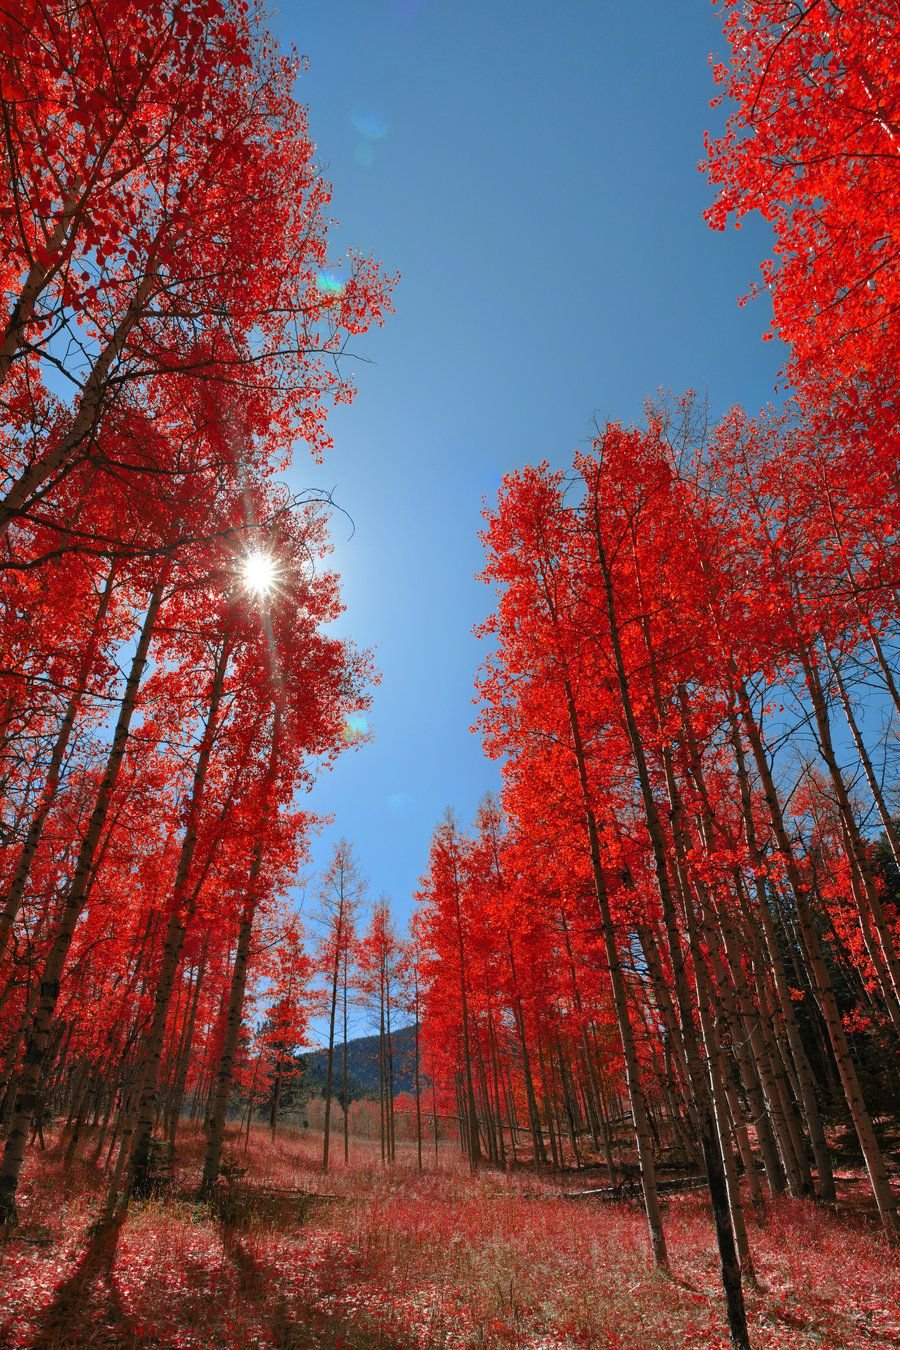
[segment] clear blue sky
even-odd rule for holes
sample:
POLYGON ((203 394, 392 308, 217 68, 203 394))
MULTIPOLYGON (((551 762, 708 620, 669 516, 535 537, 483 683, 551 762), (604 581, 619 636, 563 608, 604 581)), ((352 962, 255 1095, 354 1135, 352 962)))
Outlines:
POLYGON ((354 245, 401 273, 394 316, 358 348, 373 364, 357 365, 358 400, 332 420, 336 448, 320 470, 298 449, 292 484, 329 486, 355 521, 355 535, 335 517, 336 554, 348 609, 343 628, 375 651, 383 676, 371 717, 375 742, 347 756, 316 786, 311 805, 335 816, 335 825, 315 846, 319 866, 341 833, 354 842, 374 893, 387 892, 405 919, 436 820, 450 803, 466 821, 498 776, 471 733, 473 676, 482 654, 470 631, 489 608, 489 591, 478 582, 481 496, 494 493, 504 471, 544 457, 562 463, 589 436, 592 418, 639 419, 644 397, 661 387, 708 392, 716 411, 738 400, 754 410, 772 397, 780 355, 776 344, 760 342, 769 315, 763 305, 736 306, 769 249, 765 228, 750 222, 741 233, 715 234, 701 220, 710 192, 698 170, 704 128, 718 123, 707 56, 724 49, 714 9, 703 1, 645 6, 584 0, 561 4, 491 0, 305 0, 273 16, 277 36, 310 58, 299 85, 324 170, 334 186, 335 255, 354 245))

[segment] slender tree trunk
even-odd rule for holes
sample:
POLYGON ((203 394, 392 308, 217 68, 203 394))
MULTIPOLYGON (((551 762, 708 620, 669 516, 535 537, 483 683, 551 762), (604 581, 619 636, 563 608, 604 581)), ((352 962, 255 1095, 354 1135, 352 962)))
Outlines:
POLYGON ((163 595, 164 578, 157 582, 151 594, 128 677, 105 769, 87 831, 83 839, 61 918, 40 979, 40 989, 0 1171, 0 1222, 16 1222, 15 1198, 29 1131, 36 1107, 36 1090, 50 1037, 52 1022, 59 995, 61 977, 78 922, 86 901, 94 863, 127 744, 131 722, 163 595))
POLYGON ((740 683, 737 690, 741 714, 758 772, 775 837, 791 887, 800 928, 806 948, 817 998, 825 1022, 848 1107, 860 1144, 875 1199, 889 1240, 896 1242, 899 1234, 896 1205, 885 1166, 850 1053, 837 1002, 807 899, 807 892, 791 846, 759 728, 753 713, 745 687, 740 683))
POLYGON ((270 1111, 270 1129, 273 1142, 276 1136, 282 1085, 283 1063, 283 1051, 279 1048, 276 1053, 275 1073, 274 1078, 270 1111))
POLYGON ((87 1114, 92 1092, 96 1088, 96 1083, 92 1081, 90 1070, 88 1066, 71 1125, 71 1132, 69 1136, 64 1157, 64 1168, 69 1169, 74 1161, 87 1114))
POLYGON ((435 1077, 432 1074, 432 1103, 433 1125, 435 1164, 437 1166, 439 1159, 439 1128, 436 1089, 435 1077))
MULTIPOLYGON (((686 1054, 690 1088, 696 1114, 717 1235, 722 1282, 726 1300, 731 1341, 738 1350, 750 1350, 740 1270, 731 1221, 727 1183, 716 1130, 710 1088, 701 1066, 686 979, 684 956, 678 931, 667 865, 667 844, 653 792, 641 735, 635 717, 620 638, 612 577, 603 541, 597 499, 592 505, 597 559, 603 581, 610 638, 623 714, 644 808, 673 971, 675 990, 686 1054)), ((652 665, 655 655, 641 615, 648 656, 652 665)))
MULTIPOLYGON (((748 776, 739 726, 734 718, 730 718, 732 736, 742 807, 745 834, 750 862, 754 872, 754 884, 757 903, 754 915, 761 929, 784 1028, 797 1077, 799 1094, 817 1168, 820 1199, 831 1203, 835 1197, 833 1171, 815 1091, 813 1075, 800 1033, 769 906, 764 877, 764 860, 758 843, 748 776)), ((782 1091, 782 1097, 785 1102, 788 1094, 782 1091)), ((783 1152, 786 1169, 789 1163, 783 1152)), ((785 1107, 786 1121, 790 1114, 785 1107)))
MULTIPOLYGON (((704 1080, 716 1136, 710 1147, 710 1154, 714 1153, 716 1162, 720 1159, 725 1187, 725 1206, 730 1216, 731 1233, 742 1277, 753 1287, 756 1283, 736 1171, 730 1145, 723 1056, 710 1013, 713 996, 699 944, 693 894, 687 860, 689 843, 670 750, 663 745, 662 755, 670 802, 675 859, 674 874, 679 891, 694 975, 697 1008, 708 1076, 704 1080)), ((727 1248, 723 1251, 719 1232, 723 1279, 728 1301, 732 1340, 736 1338, 736 1310, 732 1308, 733 1290, 729 1289, 725 1268, 729 1253, 727 1248)), ((716 1195, 710 1178, 710 1187, 714 1210, 723 1201, 716 1195)), ((692 1067, 691 1056, 694 1051, 688 1040, 689 1074, 692 1067)), ((749 1157, 749 1169, 755 1169, 755 1162, 749 1157)), ((697 1070, 702 1073, 698 1055, 697 1070)), ((692 1095, 697 1097, 692 1081, 692 1095)), ((744 1336, 749 1336, 744 1324, 744 1336)), ((686 1010, 682 1007, 682 1020, 686 1010)))
POLYGON ((468 1137, 469 1123, 468 1113, 465 1107, 462 1084, 462 1073, 457 1073, 455 1080, 455 1084, 457 1107, 457 1123, 460 1151, 465 1153, 468 1158, 471 1154, 471 1148, 468 1137))
POLYGON ((70 462, 85 442, 95 436, 100 422, 113 368, 124 348, 131 331, 140 318, 158 285, 158 264, 153 264, 138 286, 134 298, 124 313, 111 337, 95 360, 84 387, 69 430, 51 451, 31 463, 13 483, 0 503, 0 538, 4 538, 13 521, 34 502, 44 484, 70 462))
POLYGON ((518 986, 516 967, 511 936, 508 930, 506 935, 512 981, 514 1011, 514 1016, 519 1040, 534 1153, 534 1161, 538 1167, 547 1165, 547 1156, 543 1136, 543 1128, 537 1105, 530 1059, 527 1043, 523 1005, 518 986))
POLYGON ((196 887, 188 897, 188 884, 196 847, 205 794, 206 780, 218 724, 218 717, 232 645, 230 635, 225 635, 220 644, 213 675, 208 711, 198 753, 187 811, 185 828, 173 890, 172 904, 163 947, 163 954, 152 1014, 144 1048, 144 1070, 131 1157, 131 1189, 137 1193, 146 1193, 150 1183, 150 1147, 156 1112, 158 1078, 169 1006, 188 924, 199 896, 196 887))
POLYGON ((387 1131, 387 1064, 385 1030, 384 975, 382 966, 379 973, 379 1095, 380 1117, 380 1138, 382 1167, 386 1165, 388 1158, 387 1131))
POLYGON ((885 655, 884 650, 876 630, 866 616, 864 620, 864 626, 866 630, 886 687, 893 701, 896 711, 900 714, 900 691, 895 680, 892 668, 885 655))
POLYGON ((569 1130, 570 1140, 577 1170, 581 1170, 582 1162, 578 1144, 577 1127, 573 1097, 566 1067, 563 1049, 559 1036, 557 1034, 556 1041, 557 1058, 560 1076, 561 1090, 563 1105, 569 1130))
POLYGON ((465 1102, 469 1120, 468 1138, 469 1142, 469 1160, 472 1171, 477 1170, 481 1160, 478 1122, 472 1073, 466 968, 466 960, 462 916, 459 892, 459 878, 455 877, 454 890, 455 914, 456 920, 462 1019, 463 1050, 464 1054, 465 1102))
POLYGON ((60 776, 77 716, 86 694, 86 686, 96 660, 105 621, 112 595, 116 568, 113 562, 107 574, 98 607, 84 653, 75 673, 74 684, 51 754, 46 779, 30 824, 0 917, 0 961, 3 956, 24 896, 33 861, 42 837, 45 824, 58 793, 60 776))
POLYGON ((390 983, 386 977, 385 992, 386 1030, 386 1102, 388 1133, 388 1149, 389 1161, 393 1164, 396 1159, 395 1125, 394 1110, 394 1082, 393 1049, 391 1025, 390 983))
POLYGON ((334 1070, 334 1041, 340 966, 343 943, 343 897, 335 935, 335 953, 332 974, 329 1019, 329 1037, 326 1068, 325 1107, 323 1143, 323 1173, 327 1173, 329 1165, 330 1125, 334 1070))
POLYGON ((571 681, 566 677, 565 692, 573 747, 580 783, 588 837, 594 890, 600 917, 618 1027, 625 1061, 626 1075, 646 1214, 652 1252, 657 1266, 668 1269, 668 1259, 656 1184, 656 1171, 646 1105, 634 1037, 629 1015, 627 995, 603 873, 599 831, 592 804, 583 745, 571 681))
MULTIPOLYGON (((638 924, 637 931, 649 974, 658 1013, 666 1033, 668 1050, 677 1072, 673 1077, 673 1084, 678 1090, 691 1123, 694 1137, 697 1133, 696 1111, 691 1094, 686 1051, 677 1012, 672 1001, 657 934, 653 926, 649 924, 638 924)), ((699 1167, 703 1165, 699 1150, 694 1146, 691 1151, 696 1158, 699 1167)))
POLYGON ((491 1054, 491 1069, 493 1096, 497 1129, 499 1162, 502 1168, 506 1169, 506 1157, 504 1137, 504 1120, 503 1101, 500 1083, 499 1060, 499 1051, 490 1002, 490 993, 488 990, 488 1022, 489 1042, 491 1054))
POLYGON ((183 1041, 176 1063, 176 1069, 169 1109, 167 1135, 170 1145, 175 1145, 178 1128, 182 1113, 200 995, 205 973, 209 939, 207 935, 204 941, 196 972, 190 1005, 185 1021, 183 1041))
MULTIPOLYGON (((790 1099, 779 1093, 774 1077, 766 1030, 748 991, 740 952, 736 948, 732 927, 726 915, 720 913, 718 930, 728 958, 728 969, 734 982, 734 995, 729 1013, 731 1043, 735 1046, 740 1076, 756 1127, 757 1135, 769 1189, 773 1195, 784 1192, 787 1172, 782 1166, 778 1149, 785 1150, 785 1135, 797 1133, 796 1112, 792 1109, 786 1114, 782 1104, 790 1099)), ((717 934, 710 925, 707 941, 713 970, 720 987, 724 986, 725 974, 716 943, 717 934)))
POLYGON ((262 1058, 261 1052, 257 1054, 254 1066, 254 1071, 251 1083, 247 1110, 246 1129, 244 1137, 244 1154, 246 1154, 248 1148, 253 1108, 258 1076, 262 1058))
POLYGON ((345 1167, 349 1165, 349 1108, 348 1091, 349 1085, 348 1062, 348 954, 345 948, 342 964, 343 968, 342 993, 343 1009, 342 1092, 343 1122, 343 1139, 345 1167))
POLYGON ((543 1049, 543 1039, 539 1027, 537 1037, 538 1063, 541 1080, 542 1095, 544 1100, 544 1108, 547 1119, 548 1130, 553 1170, 557 1172, 561 1170, 562 1162, 561 1151, 558 1146, 557 1134, 555 1124, 552 1097, 552 1086, 548 1077, 543 1049))
POLYGON ((0 1109, 0 1133, 5 1133, 15 1104, 16 1092, 16 1065, 22 1045, 25 1041, 34 1016, 41 990, 40 979, 33 979, 27 993, 26 999, 18 1025, 5 1054, 3 1063, 2 1080, 4 1085, 2 1105, 0 1109))
MULTIPOLYGON (((756 1013, 749 998, 734 929, 724 903, 716 904, 705 883, 697 880, 697 891, 702 903, 701 927, 708 959, 717 985, 723 1020, 734 1052, 740 1078, 756 1124, 757 1136, 770 1188, 774 1195, 785 1188, 769 1113, 779 1106, 770 1093, 764 1101, 763 1077, 767 1074, 767 1060, 756 1013), (723 960, 715 929, 717 921, 724 943, 727 963, 723 960)), ((677 691, 687 754, 689 778, 699 795, 699 828, 704 847, 713 853, 718 822, 707 788, 700 748, 695 734, 689 701, 684 686, 679 686, 677 691)), ((727 1065, 722 1067, 722 1075, 735 1127, 743 1150, 747 1148, 747 1130, 736 1113, 736 1100, 727 1065)), ((761 1197, 755 1171, 744 1157, 754 1206, 759 1210, 761 1197)), ((743 888, 739 870, 735 869, 736 897, 739 904, 743 888)), ((733 842, 727 835, 723 841, 728 848, 733 842)))
POLYGON ((423 1169, 422 1137, 421 1085, 420 1080, 420 1019, 418 966, 414 965, 413 971, 414 979, 414 1013, 415 1023, 414 1046, 414 1078, 416 1113, 417 1165, 420 1173, 423 1169))
POLYGON ((496 1127, 485 1067, 484 1058, 480 1038, 476 1046, 477 1056, 478 1077, 485 1127, 488 1161, 491 1166, 496 1166, 498 1162, 498 1155, 496 1127))
POLYGON ((513 1158, 513 1166, 518 1167, 518 1141, 519 1125, 510 1067, 508 1063, 501 1066, 501 1072, 507 1113, 510 1124, 510 1141, 513 1158))
POLYGON ((900 834, 890 813, 859 726, 854 713, 852 704, 837 661, 826 650, 826 655, 835 680, 844 714, 858 753, 872 797, 878 811, 888 844, 895 863, 900 867, 900 834))
POLYGON ((608 1115, 604 1103, 602 1086, 597 1075, 597 1069, 594 1056, 591 1052, 588 1042, 587 1028, 582 1027, 582 1034, 585 1057, 589 1067, 588 1069, 593 1088, 601 1140, 610 1185, 616 1185, 618 1172, 614 1159, 613 1140, 608 1115))
POLYGON ((845 834, 847 856, 856 878, 854 889, 862 915, 873 924, 881 947, 880 958, 877 963, 886 1004, 895 1027, 900 1033, 900 964, 890 929, 886 921, 864 842, 861 836, 847 788, 834 751, 828 709, 818 672, 808 651, 804 646, 800 655, 813 707, 820 752, 828 768, 845 834))
POLYGON ((208 1195, 218 1178, 224 1137, 224 1132, 233 1074, 234 1061, 239 1039, 253 925, 257 906, 257 884, 263 858, 263 845, 261 837, 255 844, 247 884, 247 898, 242 914, 230 985, 224 1037, 216 1078, 216 1084, 210 1116, 204 1167, 201 1183, 201 1195, 208 1195))
POLYGON ((65 262, 67 245, 77 225, 77 214, 83 206, 82 185, 77 179, 73 189, 67 193, 57 223, 43 246, 41 259, 33 258, 20 292, 10 311, 0 343, 0 386, 6 383, 13 360, 24 344, 29 323, 33 320, 37 301, 65 262))

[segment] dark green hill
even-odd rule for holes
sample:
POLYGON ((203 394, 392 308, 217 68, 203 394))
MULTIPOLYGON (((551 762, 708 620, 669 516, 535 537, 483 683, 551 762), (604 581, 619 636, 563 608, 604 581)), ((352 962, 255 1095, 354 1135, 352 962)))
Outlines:
MULTIPOLYGON (((349 1099, 353 1100, 362 1097, 377 1097, 379 1093, 379 1035, 375 1034, 347 1040, 349 1099)), ((393 1086, 395 1094, 414 1091, 415 1028, 414 1023, 392 1032, 393 1064, 393 1086)), ((327 1051, 321 1050, 303 1056, 304 1075, 303 1082, 308 1095, 324 1095, 327 1066, 327 1051)), ((334 1091, 339 1098, 341 1091, 343 1052, 343 1043, 336 1043, 334 1049, 334 1091)))

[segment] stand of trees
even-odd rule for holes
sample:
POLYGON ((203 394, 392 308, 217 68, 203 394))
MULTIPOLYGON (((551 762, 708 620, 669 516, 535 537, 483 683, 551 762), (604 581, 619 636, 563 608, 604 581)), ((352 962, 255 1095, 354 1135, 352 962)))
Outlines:
POLYGON ((896 1242, 899 1222, 876 1120, 897 1107, 894 1071, 900 1022, 900 918, 897 907, 898 824, 889 804, 896 785, 883 721, 900 710, 895 670, 898 312, 896 7, 728 0, 721 6, 732 57, 714 70, 732 111, 723 135, 708 142, 707 172, 719 191, 710 224, 758 209, 775 228, 774 257, 762 267, 793 390, 781 408, 752 417, 736 408, 714 425, 692 397, 648 409, 644 427, 607 424, 565 474, 542 464, 508 476, 485 526, 486 569, 497 606, 481 631, 492 647, 479 680, 485 748, 502 762, 502 801, 485 803, 470 834, 449 817, 436 830, 420 895, 424 1028, 443 1093, 456 1104, 471 1167, 517 1158, 580 1165, 585 1149, 605 1158, 612 1180, 623 1175, 622 1122, 630 1126, 626 1161, 640 1181, 654 1260, 668 1264, 658 1184, 663 1167, 691 1164, 708 1182, 733 1345, 748 1345, 742 1283, 755 1281, 742 1203, 761 1209, 767 1192, 834 1198, 833 1143, 825 1128, 840 1120, 851 1128, 886 1235, 896 1242))
POLYGON ((187 1102, 209 1125, 204 1190, 215 1182, 231 1085, 240 1066, 245 999, 264 977, 277 991, 270 1020, 295 1016, 297 929, 283 905, 313 823, 297 796, 346 744, 346 718, 367 705, 370 659, 326 632, 340 608, 322 505, 287 494, 274 479, 300 437, 317 456, 327 447, 326 411, 351 393, 336 362, 348 339, 382 318, 389 288, 372 262, 350 259, 344 285, 323 287, 329 189, 316 168, 304 110, 292 94, 298 66, 279 55, 255 7, 219 0, 101 0, 88 6, 34 1, 2 4, 0 198, 0 756, 2 859, 0 922, 0 1104, 5 1138, 0 1174, 0 1218, 14 1222, 21 1164, 47 1113, 63 1113, 71 1153, 87 1123, 97 1126, 95 1156, 106 1161, 111 1201, 153 1184, 158 1126, 170 1140, 187 1102))

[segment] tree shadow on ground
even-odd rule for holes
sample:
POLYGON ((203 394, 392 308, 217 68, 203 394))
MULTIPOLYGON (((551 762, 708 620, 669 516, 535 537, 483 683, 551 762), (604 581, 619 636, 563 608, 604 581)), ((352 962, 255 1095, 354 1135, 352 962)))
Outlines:
POLYGON ((274 1288, 271 1274, 243 1245, 237 1233, 227 1225, 222 1226, 223 1247, 236 1272, 241 1295, 252 1305, 262 1324, 266 1326, 277 1350, 408 1350, 410 1342, 384 1330, 364 1328, 320 1307, 310 1300, 289 1300, 274 1288))
POLYGON ((121 1210, 111 1217, 98 1221, 89 1231, 87 1242, 71 1272, 55 1293, 52 1301, 40 1318, 37 1330, 28 1350, 78 1350, 87 1345, 113 1350, 128 1350, 141 1344, 122 1306, 111 1277, 120 1232, 127 1213, 121 1210))

